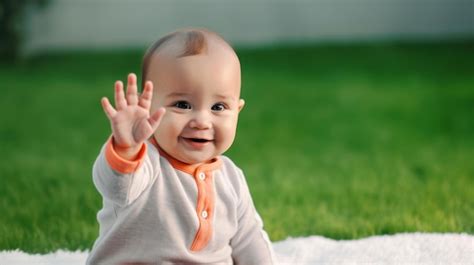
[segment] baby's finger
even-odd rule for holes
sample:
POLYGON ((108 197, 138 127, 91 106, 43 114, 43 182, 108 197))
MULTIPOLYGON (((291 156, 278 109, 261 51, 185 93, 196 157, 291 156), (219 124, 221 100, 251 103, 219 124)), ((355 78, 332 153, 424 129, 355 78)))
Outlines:
POLYGON ((148 109, 150 108, 153 91, 153 85, 151 81, 147 81, 145 84, 145 86, 142 94, 140 97, 139 102, 138 104, 142 107, 146 109, 148 109))
POLYGON ((108 98, 104 97, 101 100, 101 104, 106 115, 109 119, 110 119, 115 116, 116 112, 116 111, 112 106, 109 101, 108 98))
POLYGON ((137 78, 135 74, 131 73, 128 76, 127 89, 126 96, 128 104, 129 105, 135 105, 138 103, 137 86, 137 78))
POLYGON ((115 103, 116 109, 120 111, 121 110, 125 108, 126 108, 127 104, 124 94, 123 87, 123 83, 120 81, 116 81, 115 86, 115 103))
POLYGON ((156 111, 155 112, 149 119, 148 117, 148 123, 149 121, 151 128, 152 126, 153 131, 156 130, 156 129, 160 123, 162 118, 163 118, 166 111, 166 110, 163 106, 156 111))

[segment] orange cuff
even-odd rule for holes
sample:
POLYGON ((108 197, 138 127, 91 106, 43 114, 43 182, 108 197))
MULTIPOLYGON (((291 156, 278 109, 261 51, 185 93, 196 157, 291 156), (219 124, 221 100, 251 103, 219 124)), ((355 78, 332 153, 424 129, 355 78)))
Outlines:
POLYGON ((121 173, 126 174, 135 172, 139 167, 142 163, 145 157, 147 147, 145 143, 143 143, 141 148, 137 155, 136 159, 132 161, 125 159, 119 156, 116 152, 113 145, 113 136, 111 136, 108 141, 106 146, 105 155, 107 161, 112 169, 121 173))

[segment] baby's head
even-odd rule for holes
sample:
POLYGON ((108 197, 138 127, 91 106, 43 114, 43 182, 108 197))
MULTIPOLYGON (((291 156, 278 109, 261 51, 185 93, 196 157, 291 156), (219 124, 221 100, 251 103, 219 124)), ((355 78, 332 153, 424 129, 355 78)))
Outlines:
POLYGON ((234 141, 239 112, 244 105, 244 101, 240 98, 240 89, 241 83, 239 59, 230 45, 221 37, 217 34, 208 30, 195 28, 178 30, 165 36, 152 45, 145 54, 142 67, 142 88, 147 80, 154 84, 152 103, 150 111, 152 113, 162 107, 166 108, 166 112, 154 134, 156 140, 161 148, 168 154, 184 163, 193 164, 205 162, 225 152, 234 141))

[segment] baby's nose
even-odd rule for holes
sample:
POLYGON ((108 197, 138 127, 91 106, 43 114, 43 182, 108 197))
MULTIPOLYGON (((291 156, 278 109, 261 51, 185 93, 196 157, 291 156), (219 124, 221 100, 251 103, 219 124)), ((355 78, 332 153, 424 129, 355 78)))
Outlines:
POLYGON ((210 114, 206 111, 199 111, 195 113, 190 121, 189 126, 194 129, 199 129, 203 130, 204 129, 208 129, 212 127, 212 123, 211 121, 210 114))

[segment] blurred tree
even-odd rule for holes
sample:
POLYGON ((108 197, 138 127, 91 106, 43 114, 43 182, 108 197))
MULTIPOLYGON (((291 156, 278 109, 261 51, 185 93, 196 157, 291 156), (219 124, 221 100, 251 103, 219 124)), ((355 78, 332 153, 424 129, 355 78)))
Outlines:
POLYGON ((14 61, 18 59, 20 55, 22 42, 24 38, 25 26, 25 18, 27 7, 44 6, 50 0, 0 0, 0 59, 3 61, 14 61))

